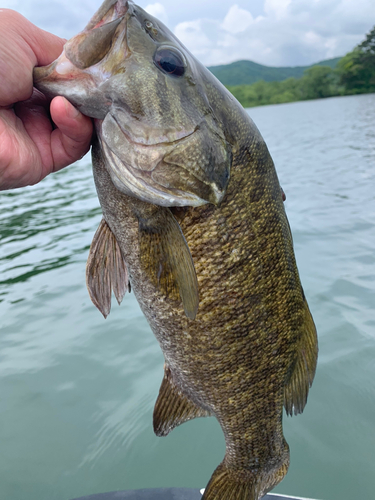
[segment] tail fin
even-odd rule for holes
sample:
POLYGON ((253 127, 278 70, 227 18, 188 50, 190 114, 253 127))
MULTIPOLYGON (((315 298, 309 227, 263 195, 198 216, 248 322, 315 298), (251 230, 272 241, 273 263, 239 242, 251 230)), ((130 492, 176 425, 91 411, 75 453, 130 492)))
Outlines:
POLYGON ((202 500, 258 500, 271 490, 283 479, 287 472, 289 464, 289 459, 278 468, 271 471, 263 470, 253 471, 255 470, 236 470, 229 468, 223 461, 214 472, 207 486, 203 495, 202 500))

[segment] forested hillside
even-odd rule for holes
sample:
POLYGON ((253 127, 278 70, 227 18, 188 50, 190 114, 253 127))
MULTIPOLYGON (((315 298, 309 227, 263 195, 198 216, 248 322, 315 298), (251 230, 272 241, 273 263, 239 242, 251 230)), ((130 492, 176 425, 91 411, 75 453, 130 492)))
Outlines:
POLYGON ((307 66, 285 67, 274 67, 266 66, 247 60, 237 61, 227 65, 213 66, 207 68, 225 85, 230 86, 249 84, 255 83, 256 81, 263 80, 267 82, 276 81, 281 81, 291 77, 298 78, 303 77, 304 71, 316 65, 335 68, 340 58, 335 58, 316 63, 315 65, 307 66))

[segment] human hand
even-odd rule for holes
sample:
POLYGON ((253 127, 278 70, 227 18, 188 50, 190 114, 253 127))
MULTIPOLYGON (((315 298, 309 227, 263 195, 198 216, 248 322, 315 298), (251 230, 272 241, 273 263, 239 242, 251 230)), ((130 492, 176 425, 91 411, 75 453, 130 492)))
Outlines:
POLYGON ((50 104, 43 95, 33 87, 33 67, 47 65, 57 58, 62 51, 65 40, 38 28, 17 12, 0 8, 0 181, 0 190, 15 188, 35 184, 52 172, 57 171, 79 159, 88 151, 93 130, 91 120, 82 114, 63 97, 55 97, 50 104))

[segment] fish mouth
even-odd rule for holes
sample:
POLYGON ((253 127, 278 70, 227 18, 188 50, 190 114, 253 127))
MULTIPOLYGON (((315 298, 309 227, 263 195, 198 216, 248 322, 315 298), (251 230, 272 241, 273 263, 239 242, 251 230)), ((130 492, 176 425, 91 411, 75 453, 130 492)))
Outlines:
POLYGON ((101 25, 120 18, 125 16, 129 10, 132 10, 133 1, 129 0, 106 0, 100 7, 89 22, 85 29, 86 30, 90 30, 101 25), (112 19, 109 22, 108 17, 112 15, 112 19))
POLYGON ((129 51, 127 43, 127 22, 134 9, 134 4, 128 0, 106 0, 92 18, 82 32, 67 41, 61 55, 48 66, 34 68, 33 74, 34 86, 51 99, 57 95, 61 95, 65 97, 86 115, 93 118, 103 118, 113 102, 108 98, 104 101, 103 96, 99 94, 98 88, 113 72, 117 59, 113 63, 111 55, 121 43, 121 52, 123 61, 127 56, 129 51))

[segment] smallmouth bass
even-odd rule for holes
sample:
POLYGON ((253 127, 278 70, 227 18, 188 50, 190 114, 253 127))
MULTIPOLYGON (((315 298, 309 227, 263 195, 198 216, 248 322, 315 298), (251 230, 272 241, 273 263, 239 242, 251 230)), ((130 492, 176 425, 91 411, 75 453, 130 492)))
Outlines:
POLYGON ((130 284, 165 356, 165 373, 155 406, 153 420, 155 434, 164 436, 177 426, 195 417, 214 416, 219 421, 226 440, 226 456, 213 474, 203 495, 204 500, 257 500, 282 480, 289 466, 289 449, 282 432, 282 412, 284 406, 288 415, 302 413, 314 377, 317 357, 316 331, 300 282, 294 256, 292 238, 283 203, 283 195, 270 154, 257 128, 242 107, 206 68, 200 64, 163 24, 130 1, 106 0, 83 31, 68 41, 61 56, 49 66, 35 69, 35 86, 48 96, 62 95, 95 121, 96 134, 92 150, 94 179, 104 216, 91 246, 87 267, 87 284, 92 300, 105 316, 109 313, 112 289, 120 303, 130 284))

